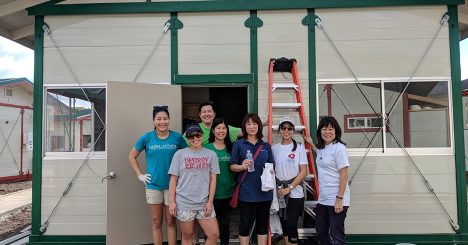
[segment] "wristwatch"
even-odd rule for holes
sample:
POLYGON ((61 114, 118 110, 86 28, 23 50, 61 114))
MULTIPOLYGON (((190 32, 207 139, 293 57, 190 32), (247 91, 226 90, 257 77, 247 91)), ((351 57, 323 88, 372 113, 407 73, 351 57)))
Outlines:
POLYGON ((292 190, 293 188, 294 190, 294 186, 291 184, 287 186, 292 190))

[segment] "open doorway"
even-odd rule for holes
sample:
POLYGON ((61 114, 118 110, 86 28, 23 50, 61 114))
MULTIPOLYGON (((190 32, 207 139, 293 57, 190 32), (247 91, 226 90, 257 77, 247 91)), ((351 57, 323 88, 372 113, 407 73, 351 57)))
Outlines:
POLYGON ((216 112, 216 117, 224 117, 230 125, 237 127, 241 127, 243 117, 247 114, 248 110, 247 87, 200 87, 182 86, 183 122, 183 128, 185 129, 186 125, 192 122, 200 122, 198 105, 203 102, 210 101, 214 103, 216 112))

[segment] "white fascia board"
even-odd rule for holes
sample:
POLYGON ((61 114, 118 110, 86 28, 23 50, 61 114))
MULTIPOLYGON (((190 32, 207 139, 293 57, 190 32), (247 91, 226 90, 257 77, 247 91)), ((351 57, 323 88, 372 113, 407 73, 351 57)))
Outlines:
POLYGON ((0 6, 0 17, 2 17, 11 14, 21 11, 26 10, 24 9, 43 3, 48 1, 46 0, 17 0, 1 5, 0 6))

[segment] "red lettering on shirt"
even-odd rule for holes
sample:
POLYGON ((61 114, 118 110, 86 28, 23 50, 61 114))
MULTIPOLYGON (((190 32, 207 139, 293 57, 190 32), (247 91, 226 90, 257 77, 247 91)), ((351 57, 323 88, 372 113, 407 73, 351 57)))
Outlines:
POLYGON ((209 157, 186 157, 184 160, 185 168, 188 169, 204 169, 209 168, 209 157))

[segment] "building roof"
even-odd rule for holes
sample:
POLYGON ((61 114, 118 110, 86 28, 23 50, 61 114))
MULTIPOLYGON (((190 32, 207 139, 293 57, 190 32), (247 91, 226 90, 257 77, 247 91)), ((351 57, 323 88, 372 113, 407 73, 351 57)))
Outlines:
MULTIPOLYGON (((0 0, 0 36, 2 36, 25 46, 29 48, 33 49, 34 37, 34 16, 28 16, 27 11, 24 9, 49 1, 47 0, 0 0)), ((460 38, 461 40, 468 37, 468 4, 467 3, 458 6, 459 10, 459 16, 460 38)), ((69 3, 74 4, 79 3, 102 2, 107 2, 103 0, 99 1, 95 0, 94 1, 84 0, 69 0, 65 1, 55 1, 58 2, 63 2, 59 4, 65 4, 69 3)), ((146 2, 146 0, 135 0, 131 1, 127 0, 127 2, 146 2)), ((113 2, 119 2, 118 0, 113 2)))
POLYGON ((33 93, 33 83, 26 78, 22 77, 24 78, 12 78, 0 79, 0 87, 4 86, 8 86, 10 87, 15 86, 19 86, 31 93, 33 93))

